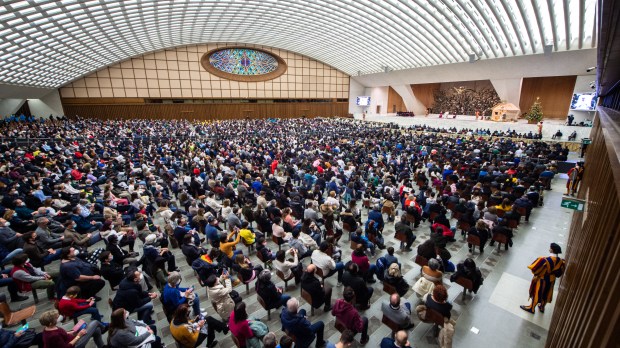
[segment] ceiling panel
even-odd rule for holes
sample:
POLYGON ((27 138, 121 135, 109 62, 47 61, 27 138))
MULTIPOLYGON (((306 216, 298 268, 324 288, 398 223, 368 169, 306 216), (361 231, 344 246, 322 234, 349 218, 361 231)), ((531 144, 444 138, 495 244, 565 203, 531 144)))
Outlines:
POLYGON ((314 58, 351 75, 374 73, 387 70, 397 70, 469 61, 471 54, 477 59, 489 59, 541 53, 545 45, 553 45, 555 52, 594 47, 596 0, 590 0, 273 0, 137 0, 121 1, 99 0, 82 1, 72 0, 5 0, 0 3, 0 83, 51 88, 59 87, 89 73, 131 57, 176 46, 217 42, 256 44, 285 49, 314 58))

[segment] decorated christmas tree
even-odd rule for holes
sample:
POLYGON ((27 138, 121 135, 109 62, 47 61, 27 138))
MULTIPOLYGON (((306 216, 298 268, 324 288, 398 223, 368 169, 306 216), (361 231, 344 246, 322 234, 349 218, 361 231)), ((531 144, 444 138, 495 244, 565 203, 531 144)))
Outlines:
POLYGON ((542 106, 539 100, 539 96, 536 100, 532 105, 530 110, 526 117, 527 120, 531 123, 537 123, 541 121, 543 117, 543 115, 542 106))

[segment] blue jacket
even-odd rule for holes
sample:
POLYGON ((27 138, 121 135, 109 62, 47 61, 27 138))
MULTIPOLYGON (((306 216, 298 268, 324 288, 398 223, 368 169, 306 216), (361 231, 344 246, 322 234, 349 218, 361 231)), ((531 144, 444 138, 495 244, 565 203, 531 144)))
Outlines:
POLYGON ((254 181, 251 185, 252 189, 254 190, 256 194, 259 194, 261 191, 263 186, 261 182, 259 181, 254 181))
POLYGON ((305 309, 301 309, 295 314, 290 313, 286 307, 282 309, 281 316, 282 329, 288 331, 296 337, 296 348, 308 348, 314 340, 315 336, 310 330, 311 322, 305 318, 306 313, 305 309))
MULTIPOLYGON (((372 209, 374 210, 369 211, 368 216, 368 220, 373 220, 373 221, 377 222, 378 226, 377 225, 377 230, 382 230, 384 226, 384 222, 382 213, 379 211, 372 209)), ((365 225, 366 230, 368 227, 368 221, 367 221, 365 225)))
POLYGON ((76 224, 77 225, 75 229, 78 232, 83 233, 90 230, 94 227, 90 222, 91 221, 79 215, 71 214, 71 218, 76 224))
POLYGON ((162 296, 162 301, 164 305, 167 308, 172 311, 175 311, 178 306, 186 302, 186 297, 181 297, 180 293, 185 292, 188 288, 182 288, 178 287, 172 288, 169 284, 165 284, 162 296))

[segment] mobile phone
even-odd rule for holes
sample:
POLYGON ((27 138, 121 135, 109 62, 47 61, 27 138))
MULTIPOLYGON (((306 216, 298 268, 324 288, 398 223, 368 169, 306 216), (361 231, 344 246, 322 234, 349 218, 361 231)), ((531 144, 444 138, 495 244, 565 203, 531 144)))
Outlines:
POLYGON ((21 327, 17 330, 16 329, 16 333, 18 333, 26 331, 28 328, 29 330, 29 323, 27 323, 21 327))

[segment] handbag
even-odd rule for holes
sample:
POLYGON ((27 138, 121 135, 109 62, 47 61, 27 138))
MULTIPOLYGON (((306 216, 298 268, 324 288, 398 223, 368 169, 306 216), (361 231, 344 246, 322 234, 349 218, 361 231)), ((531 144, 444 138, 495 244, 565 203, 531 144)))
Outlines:
POLYGON ((13 347, 16 348, 26 348, 31 346, 35 344, 36 330, 31 328, 23 331, 23 333, 18 337, 15 339, 13 347))

